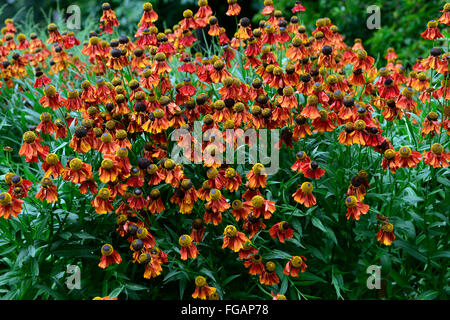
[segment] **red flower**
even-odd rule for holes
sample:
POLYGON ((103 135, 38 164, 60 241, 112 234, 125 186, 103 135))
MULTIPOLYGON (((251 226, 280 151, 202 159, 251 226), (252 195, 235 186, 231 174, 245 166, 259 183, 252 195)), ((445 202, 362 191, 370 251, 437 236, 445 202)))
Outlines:
POLYGON ((224 233, 224 241, 222 247, 223 248, 228 248, 236 252, 240 251, 243 247, 244 244, 249 240, 245 235, 244 233, 237 231, 236 227, 232 225, 228 225, 224 230, 223 235, 224 233))
POLYGON ((348 196, 345 201, 345 203, 347 207, 347 219, 350 219, 350 217, 355 220, 359 220, 361 214, 365 214, 367 213, 369 209, 369 205, 365 204, 364 204, 360 201, 354 196, 348 196))
POLYGON ((391 245, 394 240, 395 240, 395 236, 393 232, 393 224, 386 222, 384 222, 376 236, 377 240, 381 243, 387 246, 391 245))
POLYGON ((18 199, 10 195, 12 194, 5 192, 0 194, 0 217, 3 217, 4 219, 8 219, 12 216, 13 217, 17 217, 18 215, 22 210, 22 208, 23 200, 18 199))
POLYGON ((198 276, 195 280, 196 288, 192 296, 195 299, 199 298, 200 299, 204 300, 216 293, 216 288, 208 286, 206 279, 202 276, 198 276))
POLYGON ((182 235, 179 239, 179 243, 181 247, 180 249, 181 259, 184 260, 190 259, 194 259, 196 258, 198 254, 198 250, 196 246, 189 235, 182 235))
POLYGON ((285 240, 285 239, 289 239, 293 237, 293 229, 291 229, 287 221, 282 221, 275 224, 270 228, 269 233, 271 237, 275 239, 278 237, 279 241, 284 244, 285 240))
POLYGON ((98 266, 104 269, 108 267, 109 265, 114 264, 119 264, 123 261, 119 253, 113 249, 113 247, 109 244, 104 244, 101 249, 102 256, 100 262, 98 266))
POLYGON ((450 161, 450 153, 446 152, 444 152, 444 149, 442 145, 438 143, 434 143, 431 148, 430 151, 424 153, 424 162, 434 168, 438 168, 442 167, 444 168, 448 166, 450 161))
POLYGON ((307 266, 305 262, 303 262, 307 260, 306 257, 302 256, 293 256, 286 264, 283 273, 286 275, 294 277, 298 277, 300 270, 302 273, 306 271, 307 266))

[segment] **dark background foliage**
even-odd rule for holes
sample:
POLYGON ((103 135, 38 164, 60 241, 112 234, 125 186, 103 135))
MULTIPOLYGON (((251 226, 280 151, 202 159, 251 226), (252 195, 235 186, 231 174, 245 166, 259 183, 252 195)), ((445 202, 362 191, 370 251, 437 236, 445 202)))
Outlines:
MULTIPOLYGON (((425 41, 419 36, 426 28, 426 22, 433 18, 432 13, 439 17, 436 8, 441 8, 446 2, 441 0, 379 0, 370 2, 357 0, 306 0, 301 2, 307 9, 306 13, 299 14, 302 21, 307 27, 309 32, 313 30, 315 22, 318 18, 327 16, 340 28, 340 32, 346 37, 347 44, 351 45, 354 38, 361 38, 370 55, 377 57, 378 53, 382 57, 388 47, 394 47, 404 63, 413 63, 417 52, 423 52, 425 41), (369 16, 366 10, 369 5, 379 5, 381 12, 381 29, 369 30, 366 26, 366 21, 369 16)), ((28 12, 32 9, 32 20, 44 27, 48 16, 53 20, 58 17, 53 13, 57 7, 64 13, 69 5, 78 5, 81 9, 81 28, 86 27, 85 23, 98 20, 101 14, 101 1, 85 0, 70 1, 66 0, 50 0, 46 1, 32 0, 7 0, 0 17, 2 21, 8 17, 15 17, 17 22, 24 21, 28 12)), ((160 17, 157 23, 159 29, 170 28, 180 20, 184 10, 198 8, 196 0, 152 0, 153 7, 160 17)), ((134 31, 142 13, 142 4, 147 1, 117 0, 109 0, 121 24, 120 32, 129 32, 134 31)), ((236 17, 226 17, 227 4, 226 0, 210 0, 209 4, 219 19, 220 25, 225 27, 230 37, 235 33, 236 17)), ((246 16, 253 19, 254 24, 264 17, 258 13, 263 7, 263 1, 239 0, 242 10, 239 18, 246 16)), ((294 4, 296 0, 275 0, 274 7, 282 11, 288 19, 292 14, 290 10, 294 4)))

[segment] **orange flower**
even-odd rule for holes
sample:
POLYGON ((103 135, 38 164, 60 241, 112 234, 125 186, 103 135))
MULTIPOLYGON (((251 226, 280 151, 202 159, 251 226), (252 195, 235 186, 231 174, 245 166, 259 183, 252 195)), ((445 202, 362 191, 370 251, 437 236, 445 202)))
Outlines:
POLYGON ((250 209, 252 213, 252 217, 257 218, 261 216, 265 219, 270 219, 270 218, 275 211, 276 209, 275 202, 273 201, 268 200, 264 199, 261 195, 256 195, 251 198, 251 201, 247 201, 244 203, 244 207, 246 207, 250 209))
POLYGON ((142 189, 138 188, 136 188, 133 193, 127 201, 131 208, 132 208, 136 210, 140 210, 145 208, 148 207, 148 200, 143 194, 143 193, 142 189))
POLYGON ((312 161, 310 162, 305 162, 301 167, 301 171, 303 174, 305 178, 319 179, 324 175, 326 171, 320 168, 319 167, 318 163, 316 161, 312 161))
POLYGON ((53 203, 57 201, 58 197, 57 196, 57 186, 53 184, 52 180, 48 177, 44 177, 41 181, 41 188, 39 192, 37 193, 35 197, 41 201, 44 201, 44 199, 49 203, 53 203))
POLYGON ((302 256, 293 256, 286 264, 283 273, 286 275, 294 277, 298 277, 300 270, 302 273, 306 271, 307 266, 305 262, 303 262, 307 260, 306 257, 302 256))
POLYGON ((270 236, 274 239, 278 238, 281 243, 285 243, 285 239, 289 239, 293 237, 293 230, 294 229, 290 228, 289 223, 285 221, 282 221, 275 224, 270 228, 269 232, 270 236))
POLYGON ((68 166, 69 167, 65 168, 62 174, 64 180, 71 181, 76 184, 81 183, 87 180, 93 176, 92 172, 92 168, 90 164, 84 163, 78 158, 72 158, 74 159, 69 159, 68 166))
POLYGON ((239 251, 239 258, 242 259, 250 259, 250 255, 253 255, 258 253, 258 249, 256 249, 253 245, 250 240, 249 240, 245 242, 242 249, 240 250, 239 251))
POLYGON ((253 189, 258 187, 265 188, 267 183, 266 178, 267 180, 267 174, 265 173, 265 169, 264 165, 260 163, 256 163, 252 168, 251 170, 246 176, 249 182, 248 186, 253 189))
POLYGON ((181 259, 184 260, 191 259, 195 259, 198 255, 198 250, 196 246, 189 235, 181 235, 179 239, 179 243, 181 247, 180 249, 181 259))
POLYGON ((367 213, 369 209, 369 205, 365 204, 364 204, 360 201, 354 196, 348 196, 345 201, 345 203, 347 207, 347 212, 346 216, 349 221, 350 217, 355 220, 359 220, 361 214, 365 214, 367 213))
POLYGON ((17 217, 20 212, 22 211, 22 208, 23 200, 18 199, 14 197, 9 193, 5 192, 0 194, 0 217, 2 217, 5 219, 9 219, 11 215, 13 217, 17 217))
POLYGON ((391 245, 394 240, 395 240, 395 236, 393 232, 393 224, 386 222, 384 222, 376 236, 377 240, 381 243, 387 246, 391 245))
POLYGON ((422 158, 422 156, 419 152, 412 150, 411 149, 411 148, 407 146, 403 146, 396 153, 396 157, 395 159, 397 167, 400 168, 410 167, 415 168, 422 158))
POLYGON ((316 199, 312 193, 313 190, 313 186, 311 182, 304 182, 300 187, 292 196, 297 203, 303 204, 307 208, 315 205, 316 203, 316 199))
POLYGON ((200 276, 196 277, 195 282, 196 288, 192 296, 195 299, 200 299, 204 300, 216 293, 216 289, 217 288, 208 286, 206 280, 203 276, 200 276))
POLYGON ((244 233, 237 231, 236 227, 232 225, 228 225, 224 230, 223 235, 224 233, 224 241, 222 247, 223 248, 228 248, 234 251, 235 252, 237 252, 243 248, 243 244, 250 240, 248 240, 244 233))
POLYGON ((434 143, 431 148, 430 151, 424 153, 424 163, 434 167, 435 168, 446 167, 449 165, 450 157, 450 153, 446 152, 444 152, 444 149, 442 145, 438 143, 434 143))
POLYGON ((98 194, 91 203, 91 204, 95 209, 98 214, 106 214, 106 213, 114 211, 112 204, 111 196, 111 192, 106 188, 101 188, 98 194))
POLYGON ((224 182, 225 186, 224 187, 231 192, 236 192, 242 184, 242 181, 240 175, 236 171, 236 170, 230 167, 225 170, 224 175, 224 182))
POLYGON ((161 194, 159 190, 157 189, 153 189, 150 193, 150 199, 148 209, 152 214, 159 213, 160 213, 165 210, 165 207, 161 199, 161 194))
POLYGON ((244 262, 244 266, 247 268, 251 268, 249 270, 249 274, 253 275, 262 274, 264 270, 264 265, 262 262, 262 256, 258 254, 255 254, 257 255, 253 255, 250 259, 248 259, 244 262))
POLYGON ((236 16, 240 14, 241 8, 237 2, 237 0, 227 0, 228 4, 228 9, 225 14, 228 16, 236 16))
POLYGON ((384 151, 384 156, 382 161, 381 164, 384 171, 389 167, 392 173, 395 173, 398 168, 397 163, 395 160, 396 158, 396 152, 392 149, 386 149, 388 150, 384 151))
POLYGON ((236 221, 238 221, 241 219, 246 220, 250 212, 250 208, 246 206, 243 205, 242 201, 238 200, 234 200, 231 205, 232 207, 232 214, 236 221))
POLYGON ((204 225, 202 219, 198 218, 197 218, 193 220, 192 225, 192 229, 190 237, 192 238, 192 240, 198 243, 202 241, 205 230, 204 225))
POLYGON ((98 266, 104 269, 108 267, 109 265, 114 264, 119 264, 123 261, 119 253, 113 249, 113 247, 109 244, 104 244, 101 248, 102 257, 98 266))
POLYGON ((44 160, 48 153, 49 147, 44 147, 39 144, 41 140, 37 137, 35 133, 31 131, 28 131, 23 134, 23 140, 24 142, 21 147, 19 151, 19 156, 25 156, 25 161, 32 163, 34 162, 38 162, 38 156, 44 160))
POLYGON ((262 272, 260 275, 260 282, 261 284, 270 285, 278 284, 279 282, 279 278, 276 273, 275 270, 276 266, 274 262, 270 261, 266 262, 266 263, 262 272))
POLYGON ((210 208, 211 208, 212 212, 217 213, 221 213, 225 211, 230 208, 230 205, 222 194, 220 190, 216 189, 211 189, 209 195, 210 199, 207 201, 206 205, 210 208))
POLYGON ((442 33, 439 31, 438 26, 439 22, 434 20, 430 20, 427 25, 427 29, 423 32, 421 34, 422 37, 427 40, 433 40, 438 39, 444 37, 442 33))
POLYGON ((106 183, 112 182, 117 180, 119 175, 120 171, 117 165, 117 163, 111 155, 106 155, 104 160, 101 162, 101 166, 99 169, 99 178, 101 182, 106 183))
POLYGON ((161 261, 147 252, 145 252, 140 254, 137 260, 140 264, 144 264, 145 265, 144 278, 148 279, 156 277, 160 275, 162 271, 161 261))

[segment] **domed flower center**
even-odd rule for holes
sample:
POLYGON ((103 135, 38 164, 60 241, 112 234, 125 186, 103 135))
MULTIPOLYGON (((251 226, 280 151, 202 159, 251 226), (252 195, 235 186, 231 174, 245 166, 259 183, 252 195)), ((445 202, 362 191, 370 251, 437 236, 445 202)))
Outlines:
POLYGON ((111 194, 110 190, 107 188, 102 188, 99 192, 98 196, 102 199, 104 200, 108 200, 110 198, 111 194))
POLYGON ((355 129, 359 131, 363 131, 366 127, 366 123, 362 120, 357 120, 355 123, 355 129))
POLYGON ((128 155, 128 150, 126 148, 122 147, 116 150, 116 152, 117 156, 123 159, 124 157, 125 159, 128 155))
POLYGON ((268 261, 265 265, 265 271, 269 273, 274 272, 276 267, 275 263, 271 261, 268 261))
POLYGON ((158 109, 153 112, 154 117, 158 119, 162 119, 164 116, 165 115, 163 110, 162 109, 158 109))
POLYGON ((36 139, 36 135, 35 133, 31 131, 28 131, 23 134, 23 140, 27 143, 33 143, 36 139))
POLYGON ((54 97, 56 93, 56 88, 54 86, 50 85, 51 86, 47 86, 44 90, 44 93, 46 97, 54 97))
POLYGON ((218 170, 215 168, 210 168, 209 170, 208 168, 207 175, 208 179, 212 179, 216 178, 218 174, 218 170))
POLYGON ((158 199, 159 197, 160 199, 160 191, 157 189, 153 189, 150 193, 150 197, 154 200, 158 199))
POLYGON ((196 277, 195 281, 195 285, 198 287, 202 287, 206 286, 206 280, 203 276, 199 276, 197 277, 196 277))
POLYGON ((8 205, 12 202, 12 198, 10 194, 6 192, 0 194, 0 205, 4 206, 8 205))
POLYGON ((292 256, 291 262, 292 266, 296 268, 302 267, 301 266, 303 262, 302 258, 299 256, 294 256, 293 258, 292 256))
POLYGON ((114 163, 113 162, 111 159, 104 159, 101 164, 101 168, 105 169, 106 170, 110 170, 114 167, 114 163))
POLYGON ((191 245, 192 241, 191 237, 188 235, 184 235, 180 236, 179 240, 179 244, 183 247, 189 247, 191 245))
POLYGON ((407 158, 411 156, 411 152, 412 152, 411 148, 407 146, 404 146, 400 148, 399 153, 402 157, 407 158))
POLYGON ((254 196, 251 200, 252 206, 255 208, 259 208, 263 206, 264 202, 264 198, 262 196, 258 195, 254 196))
POLYGON ((137 237, 142 240, 146 238, 148 234, 148 230, 145 228, 139 228, 136 233, 137 237))
POLYGON ((187 191, 188 190, 191 188, 192 188, 193 185, 190 179, 183 179, 181 183, 181 187, 185 190, 187 191))
POLYGON ((281 221, 279 224, 279 228, 281 231, 285 231, 288 230, 289 226, 289 223, 285 221, 281 221))
POLYGON ((209 194, 212 200, 219 200, 221 198, 221 194, 220 190, 216 189, 211 189, 209 194))
POLYGON ((317 96, 316 95, 312 95, 307 97, 307 104, 313 106, 317 105, 319 101, 317 96))
POLYGON ((45 112, 41 114, 40 117, 41 122, 50 122, 52 121, 52 117, 50 113, 46 112, 45 112))
POLYGON ((83 163, 80 159, 76 158, 75 158, 70 161, 69 166, 72 170, 77 171, 81 170, 83 166, 83 163))
POLYGON ((227 168, 225 171, 225 177, 228 178, 234 178, 236 176, 236 172, 234 168, 227 168))
POLYGON ((264 165, 260 163, 256 163, 252 168, 253 173, 257 175, 261 175, 264 174, 264 169, 265 169, 264 165))
POLYGON ((303 184, 302 182, 301 189, 304 194, 311 194, 313 190, 313 186, 311 182, 304 182, 303 184))
POLYGON ((46 157, 45 162, 50 165, 55 165, 57 164, 59 160, 58 156, 54 153, 49 153, 46 157))
POLYGON ((125 224, 128 219, 128 217, 126 215, 122 214, 118 216, 116 220, 116 222, 118 225, 122 225, 125 224))
POLYGON ((435 154, 440 155, 444 152, 444 149, 442 145, 438 143, 434 143, 431 148, 431 152, 435 154))
POLYGON ((384 157, 388 160, 393 160, 391 159, 395 158, 395 151, 393 149, 389 149, 384 152, 384 157))
POLYGON ((229 225, 225 228, 224 233, 227 237, 235 237, 237 235, 237 231, 236 227, 232 225, 229 225))
POLYGON ((168 170, 170 170, 174 169, 175 165, 175 162, 171 159, 166 159, 164 162, 164 168, 168 170))
POLYGON ((345 203, 348 208, 352 208, 356 207, 357 203, 357 198, 354 196, 348 196, 345 201, 345 203))
POLYGON ((138 259, 138 262, 141 264, 146 264, 151 262, 152 258, 150 254, 148 253, 144 253, 140 254, 140 255, 138 259))
POLYGON ((147 169, 147 173, 149 173, 151 175, 155 174, 157 172, 158 168, 158 166, 154 164, 150 164, 148 168, 147 169))
POLYGON ((393 224, 389 223, 384 223, 381 228, 383 228, 381 229, 385 232, 393 232, 393 224))
POLYGON ((109 256, 113 254, 113 247, 109 244, 105 244, 101 247, 101 251, 102 255, 107 256, 109 256))

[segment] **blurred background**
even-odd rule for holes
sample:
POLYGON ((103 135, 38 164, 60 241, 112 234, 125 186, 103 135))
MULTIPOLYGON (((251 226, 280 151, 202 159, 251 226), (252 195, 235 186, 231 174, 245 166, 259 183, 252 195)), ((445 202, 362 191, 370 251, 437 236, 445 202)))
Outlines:
MULTIPOLYGON (((416 57, 420 55, 427 55, 431 44, 421 38, 420 33, 424 31, 429 20, 438 18, 446 1, 436 0, 380 0, 371 2, 355 0, 306 0, 301 2, 308 10, 299 15, 303 24, 307 26, 309 34, 315 27, 315 21, 321 17, 329 17, 345 37, 347 45, 352 45, 355 38, 361 38, 370 55, 384 57, 387 47, 394 47, 400 58, 406 63, 414 63, 416 57), (366 26, 366 21, 369 16, 366 10, 369 5, 376 5, 380 7, 381 29, 369 30, 366 26)), ((49 19, 53 21, 57 20, 59 15, 55 12, 65 13, 68 6, 77 4, 81 10, 81 28, 97 27, 96 23, 101 15, 101 6, 104 1, 84 0, 1 0, 6 4, 0 5, 0 16, 2 23, 6 17, 14 17, 16 24, 25 23, 45 29, 49 19)), ((196 12, 198 8, 196 0, 150 0, 159 16, 157 23, 158 28, 162 29, 171 27, 182 18, 182 12, 189 8, 196 12)), ((124 0, 109 0, 120 22, 119 33, 134 34, 138 22, 142 14, 142 4, 147 1, 124 0)), ((226 0, 210 0, 209 4, 218 18, 220 25, 225 27, 230 38, 235 32, 237 18, 225 16, 228 5, 226 0)), ((255 24, 264 17, 258 13, 263 7, 263 0, 237 0, 243 9, 239 17, 248 16, 255 24)), ((274 0, 275 8, 283 11, 287 20, 292 16, 291 10, 296 0, 274 0)))

